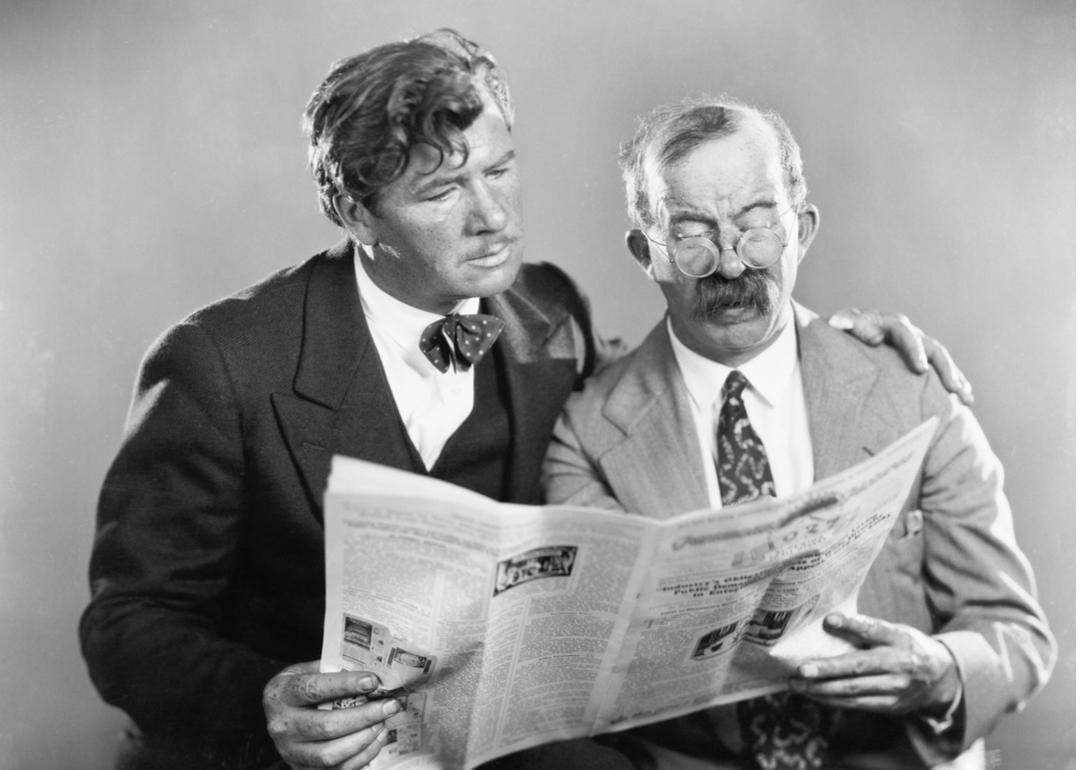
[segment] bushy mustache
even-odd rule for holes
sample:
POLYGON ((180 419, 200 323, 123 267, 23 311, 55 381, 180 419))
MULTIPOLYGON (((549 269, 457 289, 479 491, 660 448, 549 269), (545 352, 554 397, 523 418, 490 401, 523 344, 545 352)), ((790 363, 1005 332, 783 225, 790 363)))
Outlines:
POLYGON ((699 320, 710 321, 725 310, 752 308, 761 314, 768 314, 772 311, 773 302, 770 290, 771 278, 766 271, 746 269, 737 279, 725 279, 718 272, 698 280, 696 287, 697 301, 693 316, 699 320))

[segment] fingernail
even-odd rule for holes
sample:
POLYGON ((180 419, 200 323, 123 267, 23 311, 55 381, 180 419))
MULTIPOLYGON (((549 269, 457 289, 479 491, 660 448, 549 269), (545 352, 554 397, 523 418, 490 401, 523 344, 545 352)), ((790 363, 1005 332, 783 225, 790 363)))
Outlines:
POLYGON ((853 328, 854 324, 852 320, 847 318, 837 317, 829 317, 828 321, 829 325, 840 330, 849 330, 853 328))
POLYGON ((376 682, 374 678, 375 677, 367 676, 361 679, 359 683, 359 687, 364 690, 373 690, 376 686, 376 682))
POLYGON ((928 360, 925 356, 920 356, 917 361, 917 366, 919 370, 924 372, 927 371, 929 365, 928 360))
MULTIPOLYGON (((817 678, 819 671, 817 666, 812 664, 807 664, 799 667, 798 671, 801 676, 805 678, 817 678)), ((805 683, 799 682, 796 680, 792 680, 792 684, 798 683, 801 687, 805 687, 805 683)))
POLYGON ((840 627, 843 622, 842 616, 835 614, 828 614, 824 620, 824 624, 835 627, 840 627))
POLYGON ((389 716, 395 714, 400 710, 400 706, 398 702, 395 698, 389 698, 383 705, 383 711, 384 715, 389 716))

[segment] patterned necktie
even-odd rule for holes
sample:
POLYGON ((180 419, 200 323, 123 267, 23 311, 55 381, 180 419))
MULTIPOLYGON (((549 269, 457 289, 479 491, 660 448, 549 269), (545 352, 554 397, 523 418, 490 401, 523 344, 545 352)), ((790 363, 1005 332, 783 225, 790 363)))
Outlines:
POLYGON ((741 394, 749 382, 738 370, 734 370, 728 375, 722 390, 723 401, 721 406, 717 430, 717 471, 723 505, 730 505, 767 495, 776 496, 775 487, 764 445, 750 423, 741 394))
MULTIPOLYGON (((737 712, 744 741, 757 767, 767 770, 807 770, 824 767, 827 749, 828 713, 811 700, 795 694, 781 692, 738 703, 737 712)), ((725 506, 777 493, 763 443, 751 424, 741 395, 749 381, 737 370, 731 372, 724 384, 717 433, 717 469, 722 501, 725 506)))
POLYGON ((446 372, 452 366, 454 370, 463 372, 479 361, 495 342, 503 328, 503 321, 493 316, 480 314, 464 315, 453 313, 427 326, 421 334, 419 345, 421 351, 440 372, 446 372))

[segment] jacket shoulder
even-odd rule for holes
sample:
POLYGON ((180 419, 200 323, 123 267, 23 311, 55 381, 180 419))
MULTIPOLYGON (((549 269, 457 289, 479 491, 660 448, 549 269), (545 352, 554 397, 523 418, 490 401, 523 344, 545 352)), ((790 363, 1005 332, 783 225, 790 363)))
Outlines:
POLYGON ((561 268, 549 262, 523 264, 513 288, 547 314, 552 316, 567 312, 587 317, 589 312, 587 299, 577 283, 561 268))
POLYGON ((144 356, 142 369, 146 371, 158 365, 172 366, 187 361, 201 371, 211 365, 204 357, 211 354, 236 375, 243 371, 283 370, 294 364, 301 345, 306 297, 312 274, 323 261, 338 258, 324 251, 303 262, 275 272, 252 285, 198 309, 160 334, 144 356))
POLYGON ((213 302, 192 312, 180 324, 196 325, 202 327, 213 336, 241 328, 246 324, 256 323, 264 317, 278 315, 289 309, 300 311, 311 274, 319 260, 328 258, 326 254, 319 254, 302 263, 279 270, 243 289, 213 302))
POLYGON ((797 328, 799 336, 800 357, 805 362, 807 355, 815 355, 825 359, 834 374, 848 373, 853 369, 867 367, 875 372, 880 385, 893 389, 907 390, 913 393, 921 392, 928 384, 940 386, 940 382, 934 372, 918 373, 912 371, 899 351, 892 345, 885 343, 874 345, 866 344, 850 333, 836 329, 816 315, 807 315, 799 313, 797 317, 797 328))

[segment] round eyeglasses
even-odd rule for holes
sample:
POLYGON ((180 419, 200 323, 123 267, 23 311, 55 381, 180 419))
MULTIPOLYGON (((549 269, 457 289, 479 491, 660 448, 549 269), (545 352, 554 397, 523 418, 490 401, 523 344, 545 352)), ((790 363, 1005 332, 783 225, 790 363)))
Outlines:
MULTIPOLYGON (((691 278, 702 278, 713 274, 719 269, 723 250, 732 250, 744 266, 751 269, 767 269, 778 261, 789 243, 791 234, 798 228, 792 227, 783 237, 770 227, 755 227, 743 231, 734 245, 723 246, 718 243, 719 234, 715 231, 686 236, 670 235, 666 244, 645 235, 648 240, 664 249, 665 255, 682 273, 691 278)), ((796 209, 792 207, 780 214, 781 218, 796 209)))

